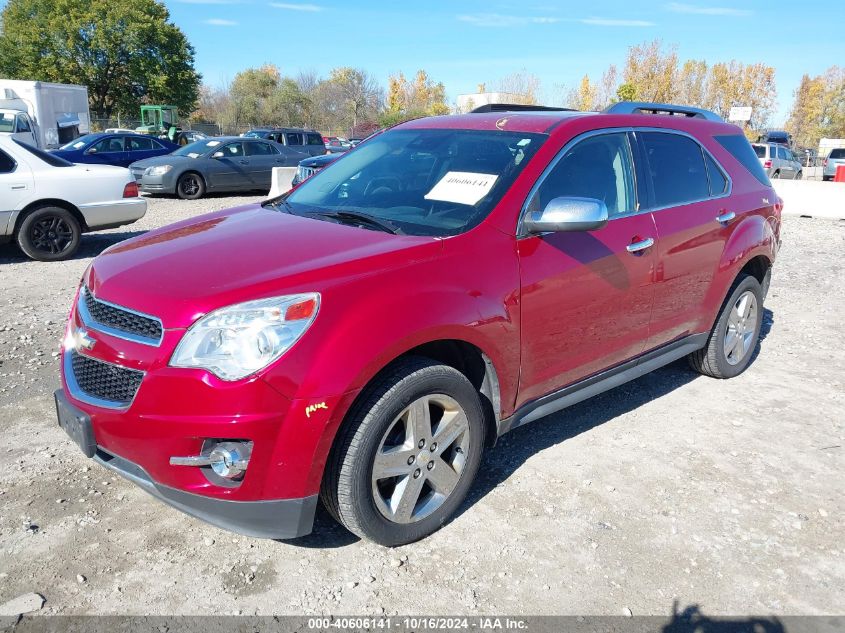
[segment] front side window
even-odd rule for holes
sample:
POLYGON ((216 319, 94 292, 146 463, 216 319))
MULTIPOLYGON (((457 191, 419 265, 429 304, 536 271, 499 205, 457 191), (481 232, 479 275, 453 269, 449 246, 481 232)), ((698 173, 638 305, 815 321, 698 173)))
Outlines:
POLYGON ((456 235, 475 227, 490 213, 546 139, 547 135, 493 130, 397 129, 381 134, 310 178, 284 199, 284 209, 296 214, 326 219, 328 214, 334 214, 333 221, 344 221, 343 212, 364 214, 389 224, 404 234, 441 236, 456 235))
POLYGON ((631 153, 626 133, 611 133, 591 137, 579 142, 567 151, 547 174, 528 204, 528 212, 543 210, 552 199, 559 197, 582 197, 598 199, 605 203, 610 217, 636 210, 634 182, 631 153))
POLYGON ((654 206, 658 209, 706 199, 711 195, 702 149, 697 142, 688 137, 677 134, 658 132, 643 132, 637 134, 647 159, 647 168, 652 181, 654 197, 654 206))
POLYGON ((226 158, 233 158, 245 156, 244 155, 243 143, 239 142, 236 142, 225 145, 217 150, 222 152, 226 158))
POLYGON ((124 144, 121 137, 111 137, 109 138, 105 138, 93 144, 89 151, 92 153, 112 153, 124 151, 124 144))
POLYGON ((28 117, 24 114, 20 114, 17 118, 17 132, 30 132, 31 130, 28 117))

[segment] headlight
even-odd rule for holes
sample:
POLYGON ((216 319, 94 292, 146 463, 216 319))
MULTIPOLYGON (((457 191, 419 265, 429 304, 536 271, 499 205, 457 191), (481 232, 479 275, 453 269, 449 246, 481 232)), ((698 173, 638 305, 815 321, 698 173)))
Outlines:
POLYGON ((214 311, 200 319, 187 331, 174 352, 170 362, 170 366, 201 368, 207 369, 222 379, 230 381, 241 379, 262 369, 282 356, 304 333, 315 319, 319 308, 320 298, 319 293, 306 293, 265 299, 238 304, 214 311))
POLYGON ((165 174, 172 169, 172 165, 158 165, 147 168, 144 173, 145 175, 156 176, 160 176, 165 174))

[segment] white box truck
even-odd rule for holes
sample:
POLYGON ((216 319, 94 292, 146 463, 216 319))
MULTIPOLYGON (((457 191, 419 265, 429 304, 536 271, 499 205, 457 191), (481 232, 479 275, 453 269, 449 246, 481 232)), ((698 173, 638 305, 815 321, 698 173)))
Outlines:
POLYGON ((56 148, 82 135, 90 132, 90 116, 87 87, 79 85, 20 80, 0 79, 0 133, 9 134, 22 141, 44 149, 56 148))

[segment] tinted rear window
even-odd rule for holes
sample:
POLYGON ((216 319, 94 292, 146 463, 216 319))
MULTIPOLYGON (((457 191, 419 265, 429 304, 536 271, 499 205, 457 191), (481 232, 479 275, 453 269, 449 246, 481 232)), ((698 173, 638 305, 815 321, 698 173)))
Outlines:
POLYGON ((723 135, 715 136, 715 140, 723 147, 755 177, 758 181, 767 186, 772 186, 756 154, 745 136, 738 134, 734 135, 723 135))
POLYGON ((766 156, 766 147, 764 146, 758 145, 754 145, 753 148, 758 158, 765 158, 766 156))
POLYGON ((648 164, 654 191, 654 204, 658 208, 707 199, 710 195, 708 178, 701 148, 695 140, 676 134, 656 132, 646 132, 638 134, 648 159, 648 164))
POLYGON ((841 158, 845 158, 845 149, 833 149, 830 154, 829 158, 839 159, 841 158))
POLYGON ((73 163, 57 156, 21 142, 16 139, 12 139, 15 143, 37 157, 44 162, 53 167, 72 167, 73 163))

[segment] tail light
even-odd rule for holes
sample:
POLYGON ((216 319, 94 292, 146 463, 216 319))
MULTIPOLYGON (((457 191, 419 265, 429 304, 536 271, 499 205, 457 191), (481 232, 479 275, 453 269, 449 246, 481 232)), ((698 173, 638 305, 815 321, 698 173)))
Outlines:
POLYGON ((828 165, 828 158, 825 158, 823 161, 823 167, 827 167, 828 165))
POLYGON ((772 167, 772 160, 766 160, 763 167, 767 169, 772 167))
POLYGON ((131 198, 139 196, 139 189, 137 183, 133 181, 126 184, 123 191, 123 198, 131 198))

